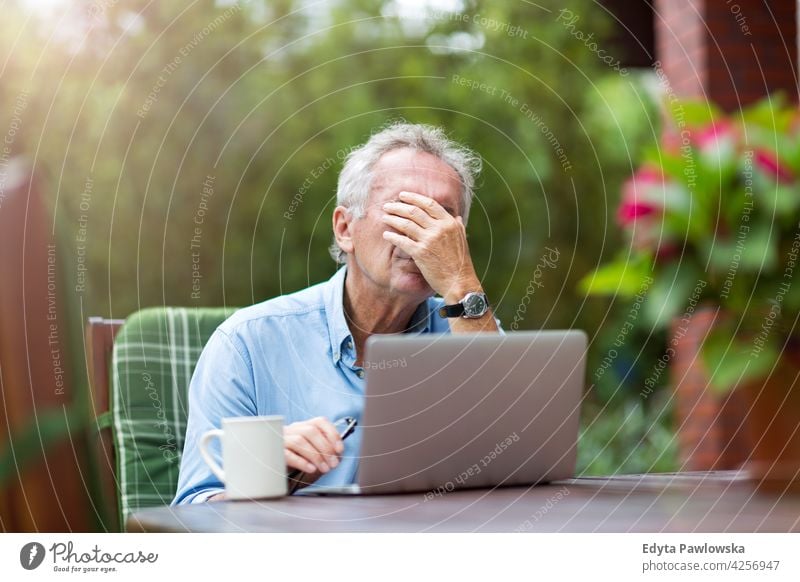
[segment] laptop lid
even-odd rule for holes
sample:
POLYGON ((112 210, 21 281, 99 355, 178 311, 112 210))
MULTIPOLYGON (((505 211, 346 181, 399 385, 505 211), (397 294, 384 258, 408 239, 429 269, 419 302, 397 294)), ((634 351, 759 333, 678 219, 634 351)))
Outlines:
POLYGON ((573 477, 575 468, 580 405, 585 375, 586 334, 581 331, 541 331, 498 334, 444 334, 372 336, 367 343, 364 364, 366 375, 366 398, 362 422, 363 440, 357 480, 361 494, 418 491, 434 495, 460 488, 531 484, 573 477))

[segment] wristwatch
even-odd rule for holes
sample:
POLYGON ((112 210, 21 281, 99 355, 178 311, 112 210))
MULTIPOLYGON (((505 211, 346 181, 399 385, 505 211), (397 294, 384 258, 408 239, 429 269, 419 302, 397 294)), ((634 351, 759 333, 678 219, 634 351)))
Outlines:
POLYGON ((466 294, 462 300, 456 304, 443 306, 439 310, 440 317, 447 318, 461 317, 469 319, 474 319, 479 318, 486 314, 489 308, 487 296, 481 292, 471 292, 466 294))

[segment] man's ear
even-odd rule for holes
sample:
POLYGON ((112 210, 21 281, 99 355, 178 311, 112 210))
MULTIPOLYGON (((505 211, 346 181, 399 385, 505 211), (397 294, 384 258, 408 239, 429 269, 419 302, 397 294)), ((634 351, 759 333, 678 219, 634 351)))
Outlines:
POLYGON ((353 252, 354 247, 352 239, 351 227, 353 219, 351 214, 346 207, 341 206, 337 206, 334 211, 332 219, 334 237, 340 247, 344 252, 349 254, 353 252))

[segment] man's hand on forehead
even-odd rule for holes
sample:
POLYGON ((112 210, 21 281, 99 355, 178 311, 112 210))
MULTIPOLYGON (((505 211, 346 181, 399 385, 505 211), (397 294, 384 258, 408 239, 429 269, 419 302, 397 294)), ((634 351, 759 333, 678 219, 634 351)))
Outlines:
MULTIPOLYGON (((388 203, 419 205, 419 203, 414 203, 407 200, 402 200, 399 195, 399 194, 387 200, 383 200, 370 203, 364 208, 367 210, 374 208, 380 211, 385 211, 386 209, 382 207, 388 203)), ((457 211, 447 206, 443 206, 439 204, 444 210, 446 212, 452 216, 457 216, 457 211)), ((434 199, 424 194, 408 192, 421 199, 436 201, 434 199)), ((424 203, 421 207, 425 207, 424 203)))
POLYGON ((421 226, 430 226, 433 220, 452 218, 452 216, 437 202, 432 198, 421 194, 409 192, 401 192, 396 200, 389 201, 385 203, 383 209, 388 214, 406 218, 415 222, 421 226))
POLYGON ((444 206, 431 197, 421 193, 402 191, 397 196, 381 204, 392 203, 404 204, 408 206, 417 206, 433 216, 441 216, 441 212, 436 209, 440 209, 452 217, 458 215, 457 210, 448 206, 444 206))
POLYGON ((454 293, 456 289, 476 284, 477 278, 472 263, 466 239, 466 231, 461 217, 450 214, 434 198, 411 192, 400 192, 398 202, 385 202, 382 207, 386 214, 382 218, 383 222, 398 232, 386 231, 383 234, 384 239, 395 245, 412 258, 422 274, 434 290, 443 296, 454 293))

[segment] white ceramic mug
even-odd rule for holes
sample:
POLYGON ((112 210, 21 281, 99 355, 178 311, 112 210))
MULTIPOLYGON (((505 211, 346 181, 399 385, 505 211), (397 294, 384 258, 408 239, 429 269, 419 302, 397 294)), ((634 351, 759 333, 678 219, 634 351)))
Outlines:
POLYGON ((284 420, 282 416, 255 416, 222 418, 222 429, 214 429, 202 434, 198 444, 201 455, 212 471, 225 485, 227 499, 248 499, 278 497, 287 495, 287 477, 284 448, 283 431, 284 420), (222 448, 222 459, 224 470, 214 460, 207 449, 209 441, 215 437, 220 437, 222 448))

